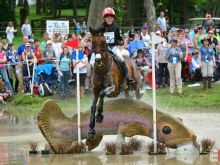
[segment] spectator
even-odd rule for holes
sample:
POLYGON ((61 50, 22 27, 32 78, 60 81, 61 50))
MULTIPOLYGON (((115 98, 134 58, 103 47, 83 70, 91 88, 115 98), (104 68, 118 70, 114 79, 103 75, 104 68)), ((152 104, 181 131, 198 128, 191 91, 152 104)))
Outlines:
POLYGON ((38 64, 42 64, 43 54, 43 53, 40 47, 40 43, 39 39, 35 39, 34 42, 34 53, 37 60, 37 64, 40 65, 38 64))
POLYGON ((0 102, 5 103, 6 100, 9 99, 12 95, 12 93, 5 88, 5 84, 2 79, 2 77, 0 74, 0 102))
POLYGON ((25 22, 22 26, 21 28, 21 32, 23 36, 28 36, 29 40, 31 38, 33 33, 32 32, 31 25, 29 23, 27 18, 26 17, 25 22))
POLYGON ((75 50, 72 54, 72 63, 74 68, 73 73, 73 78, 76 79, 77 77, 76 75, 77 71, 77 67, 79 68, 80 78, 80 85, 81 83, 80 89, 80 93, 81 97, 83 97, 85 92, 84 86, 85 82, 85 80, 87 72, 87 67, 86 67, 88 63, 88 59, 86 55, 81 51, 79 51, 78 56, 77 58, 76 53, 76 52, 75 50))
POLYGON ((196 50, 193 52, 193 56, 191 60, 190 67, 191 81, 194 83, 198 81, 200 81, 201 69, 199 58, 199 52, 200 51, 196 50))
POLYGON ((213 49, 214 50, 215 58, 219 57, 218 56, 217 53, 218 41, 214 36, 214 31, 210 29, 208 32, 208 37, 210 40, 210 44, 212 45, 210 45, 213 49))
POLYGON ((12 21, 9 21, 8 24, 7 28, 6 26, 6 31, 7 39, 9 43, 13 43, 14 36, 14 32, 17 32, 17 30, 15 30, 13 25, 12 21))
POLYGON ((75 21, 75 19, 73 19, 73 23, 75 24, 75 29, 76 35, 80 34, 81 30, 81 28, 80 23, 75 21))
POLYGON ((160 31, 161 31, 162 37, 164 35, 167 30, 167 26, 166 19, 164 16, 164 12, 162 11, 161 10, 160 15, 157 19, 157 23, 160 31))
POLYGON ((18 76, 16 72, 17 65, 16 67, 17 60, 16 51, 15 49, 14 51, 14 48, 13 43, 9 43, 9 47, 7 53, 7 59, 8 63, 7 67, 9 79, 10 82, 13 89, 13 80, 15 76, 15 86, 14 90, 17 94, 18 90, 19 81, 18 76))
POLYGON ((207 31, 210 26, 214 26, 215 25, 214 22, 211 17, 211 14, 208 14, 207 19, 207 21, 206 19, 203 25, 204 26, 207 31))
POLYGON ((162 42, 157 45, 157 53, 156 62, 159 67, 159 71, 158 76, 159 85, 163 85, 165 88, 165 84, 168 84, 169 74, 167 64, 168 62, 166 58, 165 59, 166 55, 166 52, 169 46, 167 43, 168 42, 162 42))
POLYGON ((1 44, 0 45, 0 75, 2 76, 3 80, 5 83, 7 87, 7 89, 9 89, 12 94, 13 92, 13 90, 9 80, 8 77, 5 64, 7 60, 7 56, 5 51, 3 51, 3 48, 1 44))
POLYGON ((140 40, 142 40, 145 44, 146 48, 149 48, 150 47, 151 39, 149 34, 148 33, 148 29, 146 25, 144 25, 141 30, 140 36, 140 40))
POLYGON ((86 22, 84 20, 81 26, 81 33, 86 34, 87 30, 86 22))
POLYGON ((25 45, 25 49, 23 53, 22 51, 22 58, 24 62, 23 69, 23 77, 27 76, 31 77, 33 75, 34 63, 35 62, 37 61, 34 53, 32 49, 31 50, 31 45, 28 41, 25 45))
POLYGON ((43 52, 43 63, 54 63, 53 60, 54 60, 56 56, 55 57, 55 52, 52 46, 52 41, 50 40, 48 40, 46 44, 47 44, 46 50, 43 52))
POLYGON ((206 38, 205 38, 202 40, 201 41, 203 45, 199 50, 199 51, 201 55, 199 56, 200 58, 201 64, 201 68, 203 79, 203 89, 206 90, 209 88, 212 88, 211 84, 213 75, 214 68, 216 64, 215 60, 214 51, 210 46, 211 42, 210 39, 206 38))
POLYGON ((58 72, 59 78, 60 76, 58 87, 58 97, 63 98, 63 97, 66 98, 70 96, 70 94, 68 88, 68 81, 70 80, 71 64, 70 66, 71 62, 70 55, 68 47, 64 46, 63 49, 62 53, 55 59, 57 60, 56 63, 58 72))
POLYGON ((56 33, 54 35, 53 33, 52 40, 52 46, 55 53, 55 58, 56 56, 57 58, 58 54, 59 56, 62 51, 62 41, 63 43, 62 38, 60 35, 61 34, 56 33))
MULTIPOLYGON (((181 71, 181 75, 183 82, 185 82, 187 78, 186 75, 187 62, 188 54, 188 46, 189 45, 185 44, 184 37, 181 32, 178 36, 178 46, 181 50, 183 57, 182 55, 181 64, 182 68, 181 71)), ((187 70, 188 72, 188 69, 187 70)))
POLYGON ((194 41, 196 49, 200 49, 198 48, 202 47, 203 44, 202 44, 201 40, 205 37, 203 31, 203 27, 202 26, 198 26, 197 29, 198 31, 194 38, 194 41))
POLYGON ((46 43, 49 39, 49 35, 46 31, 43 36, 44 36, 44 41, 42 41, 40 47, 43 52, 46 50, 47 43, 46 45, 46 43))
POLYGON ((128 32, 129 41, 133 41, 134 37, 136 33, 136 31, 135 31, 133 26, 131 26, 129 31, 128 32))
POLYGON ((171 35, 170 33, 169 40, 169 42, 170 44, 172 40, 177 40, 178 38, 178 29, 174 27, 172 27, 170 31, 171 35))
POLYGON ((173 94, 174 94, 174 92, 175 84, 177 83, 178 92, 179 96, 181 96, 183 95, 182 90, 181 72, 181 65, 182 53, 180 48, 178 48, 177 43, 178 42, 177 39, 173 39, 171 42, 172 45, 171 48, 168 49, 166 53, 166 58, 168 61, 168 67, 170 78, 170 93, 173 94))
POLYGON ((2 36, 1 40, 2 50, 6 52, 7 52, 8 48, 8 44, 6 36, 2 36))

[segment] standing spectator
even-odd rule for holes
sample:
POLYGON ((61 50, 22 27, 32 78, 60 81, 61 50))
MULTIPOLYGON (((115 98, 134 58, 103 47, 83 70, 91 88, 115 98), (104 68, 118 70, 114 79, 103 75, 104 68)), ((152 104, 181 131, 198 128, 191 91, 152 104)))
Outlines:
POLYGON ((23 43, 19 45, 17 52, 17 58, 18 62, 16 71, 18 76, 19 82, 18 93, 22 93, 23 87, 23 63, 22 63, 24 59, 22 59, 22 52, 24 52, 25 48, 25 44, 28 43, 28 36, 23 36, 23 43))
POLYGON ((44 37, 44 41, 41 42, 40 47, 42 51, 45 51, 47 44, 46 43, 49 39, 49 35, 46 31, 43 36, 44 37))
POLYGON ((165 87, 165 84, 168 84, 169 74, 168 68, 167 65, 168 62, 166 58, 165 59, 166 55, 166 52, 168 48, 168 46, 167 42, 162 42, 157 45, 157 53, 156 62, 159 67, 159 71, 158 75, 159 79, 157 80, 159 80, 159 84, 165 87))
POLYGON ((157 20, 157 23, 159 27, 159 30, 161 31, 162 37, 164 35, 167 30, 167 26, 166 19, 164 16, 164 12, 162 11, 161 10, 160 15, 157 20))
POLYGON ((84 20, 81 26, 81 33, 82 33, 86 34, 87 30, 86 22, 84 20))
POLYGON ((52 37, 52 43, 53 49, 55 53, 55 57, 59 56, 62 51, 62 41, 63 43, 62 38, 60 35, 61 34, 55 33, 54 33, 52 37))
POLYGON ((185 44, 184 38, 181 32, 178 36, 178 46, 181 50, 182 54, 181 65, 182 65, 181 74, 182 79, 185 83, 186 79, 187 79, 185 70, 187 66, 188 50, 188 46, 189 45, 185 44))
POLYGON ((134 37, 136 33, 136 31, 135 31, 133 26, 131 26, 129 31, 128 32, 129 41, 133 41, 134 37))
POLYGON ((62 98, 62 97, 66 98, 70 96, 70 94, 68 88, 68 82, 70 79, 71 65, 71 59, 68 47, 64 46, 63 49, 62 53, 56 58, 57 62, 56 62, 59 78, 60 76, 60 79, 58 87, 58 97, 62 98))
POLYGON ((198 49, 201 47, 202 47, 203 44, 202 44, 201 40, 205 37, 203 31, 203 27, 202 26, 198 26, 197 28, 198 32, 196 34, 194 38, 195 47, 198 49))
POLYGON ((200 58, 202 75, 203 77, 203 89, 206 90, 209 88, 212 88, 211 84, 213 75, 214 68, 216 64, 214 53, 214 51, 210 46, 211 42, 210 39, 206 38, 205 38, 202 40, 201 41, 203 45, 199 50, 199 51, 201 55, 199 56, 200 58))
POLYGON ((31 50, 31 45, 28 41, 25 45, 25 49, 23 53, 22 51, 22 58, 24 62, 23 69, 23 76, 26 77, 24 76, 29 76, 29 77, 33 75, 34 66, 34 62, 36 62, 37 61, 34 53, 32 49, 31 50))
POLYGON ((80 80, 80 85, 81 83, 80 89, 80 93, 81 97, 83 97, 85 92, 84 86, 85 82, 85 80, 87 72, 87 67, 86 67, 88 63, 88 59, 86 55, 81 51, 79 51, 78 56, 79 58, 77 59, 76 51, 75 50, 72 54, 72 63, 74 68, 73 73, 73 78, 75 79, 77 78, 76 73, 77 75, 77 67, 79 68, 80 80))
POLYGON ((12 21, 9 21, 8 24, 7 28, 6 26, 6 31, 7 39, 9 43, 13 43, 14 36, 14 32, 17 32, 17 30, 15 30, 13 25, 12 21))
POLYGON ((37 60, 37 64, 40 65, 38 64, 42 64, 43 53, 40 47, 40 43, 39 39, 35 39, 34 42, 34 53, 37 60))
POLYGON ((32 32, 31 26, 28 21, 28 17, 27 19, 26 17, 25 22, 22 26, 21 28, 21 32, 23 36, 28 36, 29 40, 31 38, 33 33, 32 32))
POLYGON ((73 23, 75 24, 75 29, 76 35, 80 34, 81 30, 81 28, 80 23, 75 21, 75 19, 73 19, 73 23))
POLYGON ((146 48, 149 48, 150 47, 151 39, 149 34, 148 33, 148 27, 145 25, 144 25, 141 30, 140 37, 140 38, 145 44, 146 48))
POLYGON ((211 14, 208 14, 207 17, 207 21, 206 19, 203 25, 205 28, 206 30, 206 32, 211 25, 213 27, 215 25, 214 22, 211 17, 211 14))
POLYGON ((1 40, 2 50, 6 52, 7 52, 8 48, 8 44, 6 36, 2 36, 1 40))
POLYGON ((8 77, 6 69, 6 65, 5 64, 7 60, 7 56, 5 51, 3 51, 3 48, 1 44, 0 45, 0 75, 2 76, 3 80, 5 83, 8 89, 8 91, 9 89, 12 94, 13 92, 13 90, 8 77))
POLYGON ((7 53, 7 59, 8 63, 7 67, 9 79, 10 82, 13 89, 13 80, 15 76, 15 86, 14 90, 17 94, 18 90, 19 81, 18 76, 16 72, 16 67, 17 69, 16 62, 17 64, 16 50, 14 50, 14 48, 13 43, 9 43, 9 47, 7 53))
POLYGON ((178 29, 174 27, 172 27, 170 31, 170 35, 168 39, 169 39, 169 43, 171 43, 172 40, 177 40, 178 38, 178 29))
POLYGON ((173 39, 171 42, 172 45, 171 48, 168 49, 166 53, 166 58, 168 61, 168 67, 170 78, 170 93, 173 94, 174 92, 175 84, 177 83, 178 92, 179 96, 182 96, 182 89, 181 72, 181 65, 182 53, 180 48, 178 48, 177 43, 178 42, 177 39, 173 39))
POLYGON ((208 32, 208 37, 210 40, 210 44, 212 45, 210 45, 213 49, 214 50, 215 58, 219 57, 218 56, 217 53, 218 41, 214 36, 214 31, 210 29, 208 32))

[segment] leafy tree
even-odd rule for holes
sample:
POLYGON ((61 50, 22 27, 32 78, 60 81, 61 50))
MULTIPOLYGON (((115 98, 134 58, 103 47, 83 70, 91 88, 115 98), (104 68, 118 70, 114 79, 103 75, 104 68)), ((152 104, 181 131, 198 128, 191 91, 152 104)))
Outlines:
POLYGON ((10 21, 14 21, 15 19, 15 1, 13 0, 0 0, 0 4, 1 8, 0 13, 0 22, 8 22, 10 19, 10 21))

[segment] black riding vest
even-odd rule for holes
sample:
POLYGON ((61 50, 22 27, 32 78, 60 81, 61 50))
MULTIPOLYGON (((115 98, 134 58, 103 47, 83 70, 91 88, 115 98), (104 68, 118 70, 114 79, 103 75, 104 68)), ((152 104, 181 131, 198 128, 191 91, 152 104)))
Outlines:
POLYGON ((104 33, 102 32, 106 33, 107 32, 114 32, 114 40, 110 42, 112 43, 107 43, 107 45, 111 47, 119 45, 123 40, 122 37, 121 30, 116 25, 113 21, 113 24, 111 25, 109 25, 105 22, 104 22, 95 30, 99 33, 100 32, 104 33))

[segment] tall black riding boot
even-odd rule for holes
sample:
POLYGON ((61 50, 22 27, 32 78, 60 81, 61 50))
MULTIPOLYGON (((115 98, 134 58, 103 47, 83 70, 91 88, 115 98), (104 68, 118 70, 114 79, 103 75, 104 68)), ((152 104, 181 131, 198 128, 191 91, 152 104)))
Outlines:
POLYGON ((125 78, 128 85, 134 83, 135 82, 131 76, 131 75, 128 74, 128 70, 126 65, 124 61, 123 62, 119 62, 120 67, 122 71, 122 73, 125 78))

